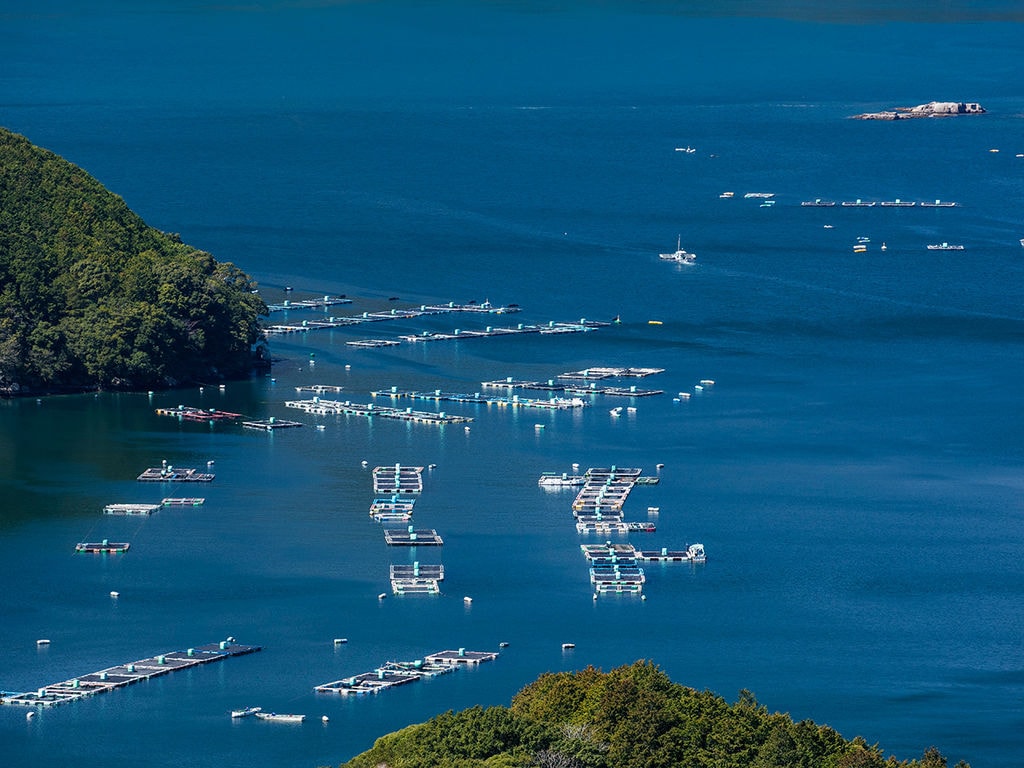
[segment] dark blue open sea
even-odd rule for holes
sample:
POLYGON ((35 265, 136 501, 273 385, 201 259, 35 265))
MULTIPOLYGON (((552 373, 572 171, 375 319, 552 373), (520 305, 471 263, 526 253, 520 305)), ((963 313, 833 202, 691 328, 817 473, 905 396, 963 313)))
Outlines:
MULTIPOLYGON (((542 672, 654 660, 676 681, 733 699, 747 687, 770 709, 828 724, 905 760, 932 746, 977 768, 1017 767, 1024 753, 1024 247, 1024 24, 1001 15, 1009 3, 940 3, 933 16, 841 13, 814 20, 789 3, 748 16, 674 11, 672 4, 407 2, 74 2, 4 3, 0 123, 86 169, 148 222, 251 273, 268 301, 346 294, 354 303, 328 314, 351 314, 448 301, 521 305, 518 316, 438 316, 273 338, 274 371, 248 381, 168 392, 32 398, 0 403, 0 690, 27 691, 112 665, 232 637, 265 650, 40 712, 0 706, 0 761, 6 766, 270 768, 337 764, 370 747, 376 737, 449 709, 504 703, 542 672), (473 416, 470 429, 299 414, 283 405, 301 384, 343 385, 343 398, 365 403, 376 388, 477 392, 491 378, 545 379, 590 366, 660 367, 664 373, 632 383, 666 393, 633 401, 597 396, 575 413, 420 402, 419 407, 473 416), (627 537, 650 548, 705 544, 707 564, 649 566, 644 599, 593 595, 584 560, 570 509, 573 493, 538 489, 541 471, 571 472, 572 464, 660 469, 661 485, 634 489, 625 516, 640 521, 657 505, 657 531, 627 537), (414 519, 445 537, 441 550, 390 550, 368 513, 373 465, 431 465, 414 519), (314 694, 315 685, 442 649, 494 650, 508 642, 497 662, 358 700, 314 694), (476 339, 358 350, 345 342, 421 331, 620 317, 622 323, 581 334, 476 339), (306 427, 269 433, 157 417, 154 408, 181 404, 304 421, 306 427), (987 115, 898 122, 849 121, 850 114, 933 100, 980 101, 987 115), (389 565, 417 560, 446 566, 442 596, 387 597, 389 565), (200 488, 136 483, 136 474, 161 462, 216 471, 215 482, 200 488), (104 504, 201 494, 206 505, 129 519, 102 515, 104 504), (811 200, 958 201, 958 208, 805 208, 811 200), (228 710, 249 705, 310 716, 298 727, 229 719, 228 710), (124 556, 75 556, 77 541, 130 540, 124 556), (681 237, 698 262, 680 267, 659 260, 681 237), (964 251, 926 250, 944 240, 964 251), (746 192, 775 193, 772 206, 746 192)), ((292 310, 274 321, 301 322, 326 313, 292 310)))

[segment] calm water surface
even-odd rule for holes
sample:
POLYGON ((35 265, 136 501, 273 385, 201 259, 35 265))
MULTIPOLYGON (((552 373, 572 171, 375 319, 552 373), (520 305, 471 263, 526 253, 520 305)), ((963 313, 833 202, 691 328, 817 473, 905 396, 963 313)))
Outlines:
POLYGON ((105 3, 88 14, 55 0, 30 13, 5 10, 6 66, 0 76, 0 122, 88 170, 152 224, 249 271, 268 300, 346 293, 355 300, 344 314, 452 300, 521 304, 521 314, 494 318, 440 315, 273 339, 274 373, 219 388, 0 402, 0 548, 6 583, 0 602, 0 689, 22 691, 137 658, 234 636, 264 651, 45 711, 28 723, 21 708, 0 708, 0 746, 10 766, 277 766, 339 764, 393 729, 472 704, 502 704, 541 672, 653 659, 676 681, 734 698, 747 687, 767 706, 862 736, 904 759, 932 745, 979 768, 1015 766, 1024 750, 1022 426, 1022 222, 1024 36, 1015 22, 843 23, 691 16, 582 5, 550 13, 519 6, 356 4, 223 6, 105 3), (470 429, 304 416, 305 428, 271 434, 157 418, 153 408, 185 404, 288 419, 296 385, 336 383, 357 403, 382 388, 477 392, 485 379, 544 378, 593 365, 661 366, 666 372, 637 383, 666 393, 632 402, 597 397, 583 411, 554 413, 449 404, 446 410, 474 417, 470 429), (569 471, 573 465, 663 467, 659 486, 636 488, 625 509, 629 520, 658 505, 657 532, 628 539, 651 548, 704 542, 708 563, 648 567, 647 598, 593 598, 583 557, 570 514, 572 492, 546 493, 535 484, 541 471, 569 471), (445 536, 442 550, 390 551, 367 512, 374 493, 363 463, 430 465, 415 520, 445 536), (445 648, 494 649, 509 642, 497 662, 357 701, 315 695, 314 685, 445 648), (585 334, 487 339, 358 350, 345 341, 509 323, 616 317, 623 323, 585 334), (848 114, 937 99, 979 100, 989 111, 984 117, 899 123, 847 121, 848 114), (379 600, 391 563, 444 562, 444 595, 379 600), (161 462, 213 469, 217 480, 199 489, 136 484, 136 474, 161 462), (197 493, 206 504, 135 519, 102 516, 102 505, 197 493), (799 202, 812 199, 957 200, 955 209, 805 209, 799 202), (228 710, 247 705, 310 715, 301 727, 230 721, 228 710), (75 557, 75 542, 106 538, 132 542, 124 557, 75 557), (658 261, 680 234, 699 261, 686 269, 658 261), (962 242, 964 252, 927 252, 926 243, 962 242), (871 238, 868 254, 851 253, 857 236, 871 238), (633 404, 637 412, 613 419, 608 409, 633 404), (742 195, 775 192, 774 207, 742 195))

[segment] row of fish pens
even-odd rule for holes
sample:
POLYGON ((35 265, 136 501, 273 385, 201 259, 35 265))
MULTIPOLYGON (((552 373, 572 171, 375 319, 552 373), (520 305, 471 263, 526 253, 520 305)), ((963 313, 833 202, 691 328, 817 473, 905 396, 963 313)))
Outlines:
POLYGON ((0 704, 40 707, 54 706, 112 690, 173 672, 212 662, 261 651, 261 646, 239 644, 231 639, 181 651, 175 651, 108 668, 92 673, 42 687, 33 692, 21 693, 3 693, 0 697, 0 704))
POLYGON ((387 662, 374 670, 316 686, 314 690, 319 693, 346 695, 358 695, 375 694, 386 689, 415 682, 423 678, 436 676, 449 673, 464 665, 475 665, 498 658, 498 652, 468 651, 461 647, 457 650, 447 650, 426 656, 422 659, 409 662, 387 662))
POLYGON ((201 506, 206 502, 204 497, 169 497, 163 499, 159 504, 141 503, 113 503, 104 506, 103 511, 104 515, 123 516, 148 516, 165 507, 172 507, 201 506))
POLYGON ((587 403, 579 398, 567 398, 555 397, 546 399, 534 398, 522 398, 517 395, 509 397, 496 397, 484 395, 480 393, 462 393, 444 392, 439 389, 431 391, 401 391, 392 386, 389 390, 378 390, 370 392, 372 397, 404 398, 437 402, 449 402, 492 405, 499 407, 524 408, 538 408, 550 410, 561 410, 584 407, 587 403))
MULTIPOLYGON (((421 305, 419 309, 395 309, 379 312, 364 312, 358 315, 338 317, 331 316, 326 320, 303 321, 299 324, 278 324, 269 326, 265 329, 268 334, 285 334, 320 329, 329 329, 381 321, 414 319, 422 316, 461 312, 488 314, 504 314, 518 311, 518 307, 513 305, 503 306, 495 306, 487 302, 480 304, 460 304, 450 302, 442 305, 421 305)), ((293 305, 288 308, 299 308, 293 305)))
POLYGON ((313 415, 350 415, 371 418, 376 417, 424 424, 437 425, 468 423, 474 420, 470 417, 423 411, 414 411, 411 407, 406 409, 368 404, 353 403, 349 401, 324 400, 318 397, 307 400, 285 401, 285 407, 297 409, 313 415))
POLYGON ((451 333, 443 333, 424 331, 418 334, 406 334, 399 337, 402 341, 413 343, 432 341, 444 341, 525 334, 536 334, 545 335, 587 332, 591 330, 609 325, 607 322, 591 321, 581 318, 580 322, 562 322, 550 321, 546 324, 540 325, 529 325, 520 323, 513 327, 496 327, 488 326, 482 330, 466 330, 457 328, 451 333))
MULTIPOLYGON (((417 494, 421 493, 423 488, 422 473, 424 468, 420 466, 408 466, 397 463, 393 465, 375 467, 372 471, 374 494, 391 494, 391 496, 375 498, 370 507, 370 516, 384 525, 385 543, 389 546, 441 546, 445 542, 435 529, 418 529, 412 525, 402 528, 388 526, 395 523, 408 523, 412 516, 417 494), (414 494, 407 497, 401 494, 414 494)), ((440 594, 440 582, 445 578, 443 565, 422 565, 417 561, 411 565, 390 565, 390 579, 393 595, 415 594, 440 594)))

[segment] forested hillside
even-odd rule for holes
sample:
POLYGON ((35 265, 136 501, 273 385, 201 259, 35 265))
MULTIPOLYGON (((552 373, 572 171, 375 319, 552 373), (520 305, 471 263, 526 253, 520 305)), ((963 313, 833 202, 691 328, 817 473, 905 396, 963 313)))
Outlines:
POLYGON ((771 714, 746 691, 731 705, 718 695, 687 688, 673 682, 652 663, 638 662, 604 673, 591 667, 575 673, 545 674, 517 694, 509 707, 475 707, 456 713, 450 712, 378 739, 373 748, 344 764, 345 768, 507 768, 533 766, 553 768, 946 768, 947 760, 932 747, 918 760, 900 761, 858 737, 849 742, 833 729, 806 720, 795 723, 787 714, 771 714))
POLYGON ((242 271, 145 224, 125 203, 81 169, 0 127, 0 394, 99 388, 142 389, 242 376, 252 369, 254 345, 261 337, 257 319, 267 308, 255 294, 253 281, 242 271))

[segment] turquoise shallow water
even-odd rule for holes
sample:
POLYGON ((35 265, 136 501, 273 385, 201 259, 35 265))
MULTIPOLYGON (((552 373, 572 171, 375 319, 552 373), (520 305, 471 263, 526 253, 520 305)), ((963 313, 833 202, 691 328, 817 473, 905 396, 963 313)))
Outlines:
POLYGON ((0 598, 0 689, 26 690, 125 661, 234 636, 264 651, 50 710, 27 722, 21 709, 0 707, 0 744, 11 765, 337 765, 387 732, 453 707, 503 703, 540 672, 653 659, 677 681, 727 696, 748 687, 771 709, 826 723, 908 759, 932 745, 977 767, 1015 765, 1022 743, 1021 407, 1022 282, 1020 25, 836 23, 690 17, 577 7, 551 14, 447 5, 434 15, 392 4, 226 9, 164 4, 143 12, 113 2, 88 15, 51 3, 45 15, 8 15, 10 65, 0 80, 1 122, 87 169, 151 223, 250 271, 268 300, 346 292, 354 313, 447 300, 522 304, 522 313, 498 319, 439 316, 274 339, 272 375, 203 389, 0 402, 0 548, 7 586, 0 598), (608 398, 573 414, 446 406, 475 418, 469 430, 330 417, 274 434, 159 419, 153 409, 185 404, 287 419, 295 385, 337 383, 354 402, 383 387, 476 392, 484 379, 543 378, 592 365, 659 366, 666 372, 637 384, 666 390, 615 420, 608 398), (569 471, 572 465, 663 467, 659 486, 635 489, 625 509, 630 520, 659 505, 658 530, 629 540, 657 547, 703 541, 710 557, 703 567, 650 566, 646 597, 592 600, 584 560, 570 514, 571 492, 545 493, 535 483, 541 471, 569 471), (389 551, 367 513, 373 494, 367 463, 431 465, 415 519, 445 536, 440 552, 389 551), (494 649, 508 641, 498 662, 358 701, 316 696, 313 685, 444 648, 494 649), (615 317, 624 322, 583 335, 504 338, 354 350, 345 341, 501 323, 615 317), (898 124, 845 121, 847 114, 937 98, 977 99, 990 110, 984 117, 898 124), (389 563, 444 561, 444 595, 383 600, 389 563), (216 481, 198 490, 138 485, 136 474, 163 461, 215 470, 216 481), (133 520, 103 517, 103 504, 197 493, 207 504, 133 520), (956 209, 805 209, 798 204, 811 198, 958 200, 956 209), (299 728, 229 720, 228 710, 249 704, 310 715, 299 728), (74 543, 99 537, 133 542, 125 557, 75 557, 74 543), (699 259, 690 269, 659 262, 679 234, 699 259), (927 252, 926 243, 963 242, 964 253, 927 252), (772 208, 741 195, 774 191, 772 208), (872 238, 868 254, 851 253, 858 235, 872 238))

